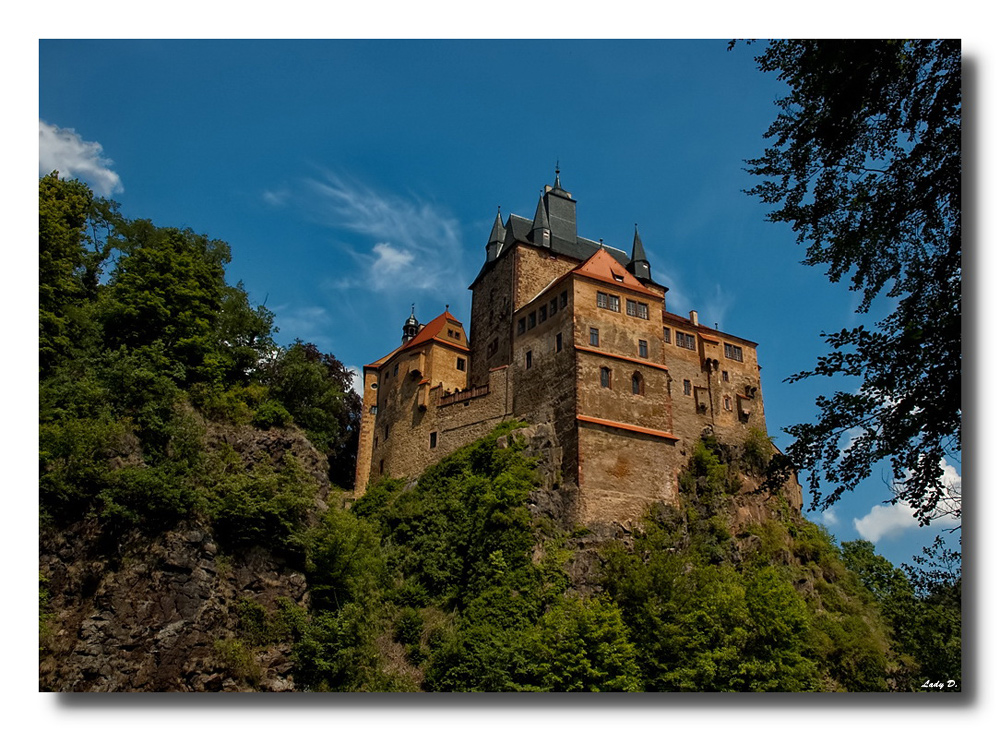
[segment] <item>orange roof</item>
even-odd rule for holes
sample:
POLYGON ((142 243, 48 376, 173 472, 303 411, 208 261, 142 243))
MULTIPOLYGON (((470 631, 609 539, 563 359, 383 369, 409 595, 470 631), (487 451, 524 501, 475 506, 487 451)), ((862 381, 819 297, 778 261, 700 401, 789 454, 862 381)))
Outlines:
POLYGON ((586 277, 638 292, 647 296, 658 297, 656 293, 650 290, 643 285, 602 247, 588 259, 572 271, 586 277))
POLYGON ((430 341, 435 340, 461 350, 468 351, 468 347, 448 340, 439 336, 449 322, 462 328, 462 323, 455 318, 450 312, 446 311, 422 327, 416 336, 408 342, 402 344, 384 357, 365 367, 378 368, 399 353, 430 341))

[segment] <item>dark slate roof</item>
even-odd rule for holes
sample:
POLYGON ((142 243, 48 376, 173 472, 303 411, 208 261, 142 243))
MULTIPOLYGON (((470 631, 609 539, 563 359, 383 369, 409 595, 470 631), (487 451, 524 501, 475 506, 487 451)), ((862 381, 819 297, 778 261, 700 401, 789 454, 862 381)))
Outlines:
MULTIPOLYGON (((533 225, 533 221, 514 214, 510 214, 505 228, 506 232, 503 245, 497 256, 497 260, 501 258, 518 243, 539 248, 543 248, 531 240, 530 236, 533 225)), ((601 248, 603 244, 581 237, 577 237, 575 241, 569 241, 554 236, 550 238, 551 244, 550 248, 554 253, 585 261, 601 248)), ((624 251, 607 245, 603 245, 604 249, 617 261, 624 267, 628 266, 630 259, 629 255, 624 251)), ((473 285, 490 268, 495 264, 495 260, 486 262, 475 279, 473 285)))

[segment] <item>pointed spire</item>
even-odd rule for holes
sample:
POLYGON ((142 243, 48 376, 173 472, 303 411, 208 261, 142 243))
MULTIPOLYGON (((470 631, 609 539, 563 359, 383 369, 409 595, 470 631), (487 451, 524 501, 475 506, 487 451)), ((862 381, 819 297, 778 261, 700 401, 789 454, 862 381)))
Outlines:
POLYGON ((544 195, 539 198, 534 218, 531 232, 533 243, 547 247, 551 246, 551 231, 548 214, 546 209, 544 195))
POLYGON ((632 252, 631 258, 626 268, 631 273, 641 281, 651 281, 650 268, 638 230, 637 224, 635 224, 635 229, 632 252))
POLYGON ((487 250, 487 261, 494 261, 500 252, 506 239, 506 231, 502 221, 499 205, 497 213, 486 248, 487 250))
POLYGON ((561 190, 560 173, 560 168, 558 158, 556 162, 555 173, 555 179, 553 188, 557 190, 561 190))

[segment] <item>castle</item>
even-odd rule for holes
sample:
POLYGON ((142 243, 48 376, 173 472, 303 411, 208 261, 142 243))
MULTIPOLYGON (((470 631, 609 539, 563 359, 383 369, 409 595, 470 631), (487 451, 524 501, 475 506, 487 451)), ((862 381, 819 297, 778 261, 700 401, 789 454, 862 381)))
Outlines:
POLYGON ((686 318, 666 310, 667 287, 654 281, 637 227, 630 254, 577 235, 575 199, 561 186, 558 168, 553 186, 544 186, 533 220, 511 214, 504 225, 499 210, 486 245, 485 263, 473 282, 470 331, 447 310, 422 326, 412 312, 403 325, 402 345, 363 369, 364 394, 354 494, 361 496, 372 478, 411 476, 509 418, 550 425, 561 453, 562 475, 555 488, 568 491, 574 521, 581 523, 634 521, 652 501, 675 502, 679 475, 687 466, 692 445, 709 430, 728 443, 742 443, 752 427, 766 432, 755 342, 701 325, 694 310, 686 318))

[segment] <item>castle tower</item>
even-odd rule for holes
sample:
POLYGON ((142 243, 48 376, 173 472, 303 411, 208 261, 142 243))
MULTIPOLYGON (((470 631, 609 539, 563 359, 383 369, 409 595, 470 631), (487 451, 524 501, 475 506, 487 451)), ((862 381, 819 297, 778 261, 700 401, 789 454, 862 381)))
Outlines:
POLYGON ((402 343, 407 343, 417 336, 420 329, 420 325, 418 321, 415 317, 414 311, 415 305, 411 307, 411 314, 404 323, 403 330, 402 343))

